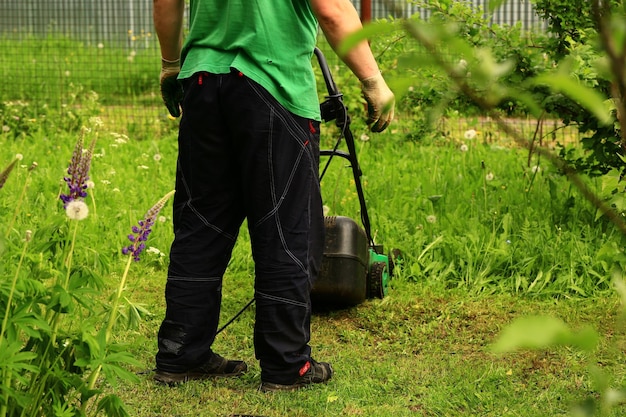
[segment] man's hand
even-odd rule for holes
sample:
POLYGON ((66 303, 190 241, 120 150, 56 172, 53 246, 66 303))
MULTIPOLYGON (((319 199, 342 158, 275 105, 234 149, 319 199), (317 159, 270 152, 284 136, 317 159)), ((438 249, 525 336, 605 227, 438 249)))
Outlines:
POLYGON ((183 98, 183 92, 181 83, 179 82, 177 78, 180 71, 180 60, 172 61, 168 61, 162 58, 162 64, 160 76, 160 86, 162 98, 171 116, 178 118, 181 114, 180 104, 183 98))
POLYGON ((391 91, 380 73, 379 74, 361 80, 362 86, 362 92, 368 107, 368 117, 367 122, 372 132, 382 132, 392 122, 394 115, 395 98, 393 92, 391 91))

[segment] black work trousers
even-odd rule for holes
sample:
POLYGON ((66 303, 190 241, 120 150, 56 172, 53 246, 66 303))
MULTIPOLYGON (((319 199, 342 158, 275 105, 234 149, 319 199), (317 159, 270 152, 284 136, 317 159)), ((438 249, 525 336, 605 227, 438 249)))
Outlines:
POLYGON ((179 149, 173 219, 175 236, 172 244, 166 289, 166 314, 158 335, 157 368, 171 372, 182 372, 201 365, 212 355, 211 346, 215 338, 220 312, 222 282, 241 224, 247 219, 255 268, 255 288, 256 316, 254 334, 255 354, 260 363, 263 382, 290 383, 298 376, 298 371, 310 357, 310 322, 311 312, 310 291, 321 262, 324 236, 323 215, 319 181, 319 122, 294 115, 281 106, 265 89, 234 69, 230 74, 199 73, 184 81, 183 113, 179 133, 179 149))

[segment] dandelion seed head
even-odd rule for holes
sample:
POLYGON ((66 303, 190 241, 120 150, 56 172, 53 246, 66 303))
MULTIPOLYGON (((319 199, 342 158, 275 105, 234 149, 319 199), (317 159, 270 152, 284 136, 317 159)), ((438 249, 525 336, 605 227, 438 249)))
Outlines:
POLYGON ((73 200, 68 202, 65 209, 67 217, 73 220, 79 221, 84 219, 88 216, 89 212, 88 206, 81 200, 73 200))
POLYGON ((161 223, 165 223, 167 220, 168 219, 164 216, 160 216, 159 215, 158 220, 161 223))
POLYGON ((161 161, 162 158, 160 154, 156 153, 158 154, 156 154, 153 156, 153 160, 159 162, 157 161, 161 161))
POLYGON ((98 49, 102 49, 104 48, 104 44, 102 43, 98 43, 97 46, 98 49))
POLYGON ((463 152, 467 152, 469 149, 467 145, 466 144, 462 144, 460 147, 460 151, 463 152))
POLYGON ((19 153, 15 155, 15 159, 18 161, 22 161, 23 159, 23 155, 20 153, 19 153))
POLYGON ((434 215, 429 215, 426 217, 426 221, 429 223, 433 224, 437 222, 437 217, 434 215))
POLYGON ((477 131, 473 129, 468 129, 470 130, 465 131, 464 136, 465 139, 469 140, 474 139, 477 135, 477 131))
POLYGON ((12 129, 7 125, 3 125, 2 128, 2 132, 5 133, 9 132, 12 129))
POLYGON ((486 174, 485 179, 487 181, 492 181, 494 178, 494 174, 490 172, 486 174))
POLYGON ((85 185, 86 185, 88 189, 94 189, 95 187, 95 182, 91 180, 87 180, 89 181, 86 181, 85 185))

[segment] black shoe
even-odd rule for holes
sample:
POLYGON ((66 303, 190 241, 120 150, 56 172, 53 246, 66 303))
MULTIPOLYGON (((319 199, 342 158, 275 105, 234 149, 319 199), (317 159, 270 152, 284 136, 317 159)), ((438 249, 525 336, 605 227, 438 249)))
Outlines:
POLYGON ((317 362, 312 359, 306 363, 300 371, 300 376, 291 384, 280 384, 263 381, 259 389, 261 392, 292 391, 316 383, 324 383, 331 379, 334 372, 331 365, 325 362, 317 362))
POLYGON ((192 380, 200 380, 219 377, 232 377, 239 376, 247 371, 247 363, 237 360, 228 360, 219 355, 214 353, 210 360, 202 366, 180 373, 168 372, 157 369, 154 378, 155 381, 163 384, 172 385, 186 382, 192 380))

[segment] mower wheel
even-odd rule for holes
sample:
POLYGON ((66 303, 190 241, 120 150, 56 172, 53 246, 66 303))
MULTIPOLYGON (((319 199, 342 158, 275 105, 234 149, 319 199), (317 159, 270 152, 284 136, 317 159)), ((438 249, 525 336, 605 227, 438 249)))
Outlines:
POLYGON ((384 277, 386 270, 387 266, 385 262, 374 262, 371 266, 369 273, 368 280, 368 298, 384 298, 384 289, 383 285, 384 281, 384 277))

